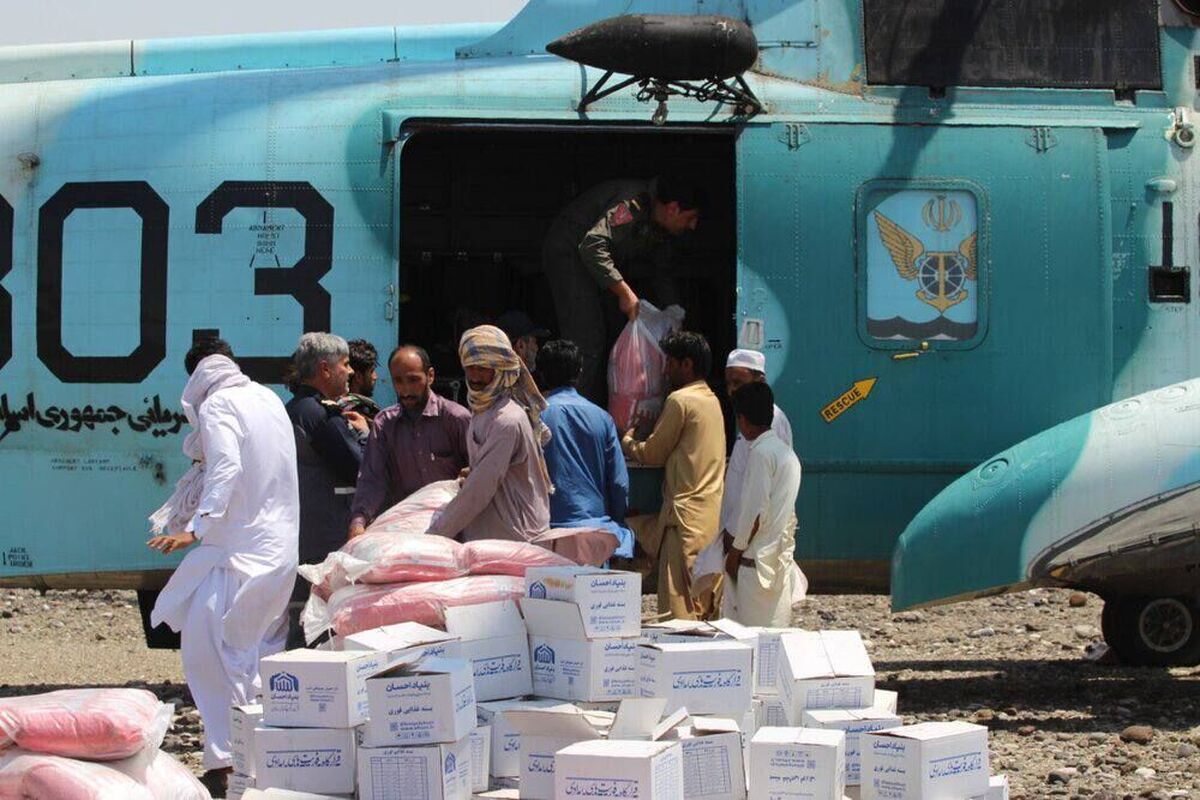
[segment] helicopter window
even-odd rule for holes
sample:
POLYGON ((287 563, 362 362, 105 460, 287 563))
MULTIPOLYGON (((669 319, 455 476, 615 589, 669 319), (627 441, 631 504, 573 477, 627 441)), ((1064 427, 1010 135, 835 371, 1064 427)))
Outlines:
POLYGON ((1158 14, 1158 3, 1123 0, 975 0, 864 0, 864 25, 868 82, 875 85, 958 86, 1021 86, 1055 88, 1161 89, 1158 14))
POLYGON ((860 259, 860 331, 868 343, 876 347, 903 346, 914 341, 973 344, 981 332, 981 239, 979 203, 973 190, 952 186, 908 186, 883 182, 869 186, 860 195, 859 255, 860 259))

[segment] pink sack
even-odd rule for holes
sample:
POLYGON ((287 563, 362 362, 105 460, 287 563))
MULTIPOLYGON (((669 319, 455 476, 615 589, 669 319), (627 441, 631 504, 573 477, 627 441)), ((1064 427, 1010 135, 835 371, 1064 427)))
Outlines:
POLYGON ((99 761, 112 761, 131 757, 146 749, 159 747, 172 720, 173 707, 160 701, 148 690, 120 688, 95 688, 62 690, 36 695, 0 699, 0 747, 13 744, 30 752, 99 761))
POLYGON ((448 579, 468 574, 458 555, 458 543, 441 537, 423 537, 433 518, 459 491, 458 481, 450 480, 429 484, 387 510, 368 526, 364 534, 349 541, 337 552, 329 554, 322 563, 301 565, 298 569, 299 574, 313 584, 315 593, 326 599, 336 590, 357 581, 377 584, 448 579), (419 544, 407 541, 411 537, 421 537, 419 544))
POLYGON ((372 532, 386 531, 393 534, 424 534, 428 529, 434 515, 448 504, 458 494, 459 486, 458 480, 447 480, 433 483, 425 486, 382 513, 368 526, 367 531, 372 532))
POLYGON ((319 586, 325 596, 350 583, 386 584, 446 580, 468 574, 462 554, 462 545, 449 538, 433 535, 397 535, 391 532, 373 530, 351 540, 339 551, 329 554, 321 565, 302 565, 298 570, 302 576, 319 586))
POLYGON ((310 642, 330 627, 341 636, 401 622, 415 622, 433 627, 445 627, 445 608, 523 597, 525 588, 523 578, 512 576, 469 576, 445 581, 378 586, 360 585, 348 586, 334 593, 327 604, 313 596, 304 610, 303 622, 306 636, 310 642))
POLYGON ((661 311, 644 300, 639 303, 639 315, 627 324, 618 337, 611 352, 608 366, 609 410, 619 432, 623 433, 631 428, 636 428, 639 436, 647 435, 660 415, 668 387, 665 374, 666 358, 658 343, 671 332, 678 329, 683 319, 683 310, 675 305, 661 311))
POLYGON ((572 566, 575 562, 540 545, 526 542, 507 540, 485 540, 468 541, 462 548, 465 563, 469 572, 473 575, 506 575, 524 577, 527 568, 534 567, 572 566))
POLYGON ((145 786, 109 765, 53 756, 34 754, 15 749, 0 755, 0 800, 160 800, 145 786))

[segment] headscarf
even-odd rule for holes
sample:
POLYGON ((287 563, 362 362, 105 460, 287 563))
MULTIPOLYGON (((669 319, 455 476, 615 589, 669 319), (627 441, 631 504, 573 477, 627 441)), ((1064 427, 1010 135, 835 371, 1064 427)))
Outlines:
POLYGON ((485 389, 475 390, 468 385, 468 403, 473 413, 481 413, 489 409, 499 400, 509 397, 526 411, 536 440, 540 446, 536 449, 539 465, 548 485, 551 485, 542 448, 550 441, 551 433, 539 416, 548 406, 527 367, 512 347, 507 335, 499 328, 491 325, 482 325, 465 331, 460 340, 459 355, 463 367, 474 366, 495 370, 494 378, 485 389))
POLYGON ((181 400, 184 413, 192 429, 185 438, 182 450, 193 462, 192 466, 178 482, 172 495, 167 502, 149 517, 153 534, 182 531, 194 515, 199 503, 203 488, 204 455, 199 430, 199 412, 204 402, 214 393, 223 389, 248 385, 251 381, 229 357, 218 354, 205 357, 197 364, 184 389, 181 400))

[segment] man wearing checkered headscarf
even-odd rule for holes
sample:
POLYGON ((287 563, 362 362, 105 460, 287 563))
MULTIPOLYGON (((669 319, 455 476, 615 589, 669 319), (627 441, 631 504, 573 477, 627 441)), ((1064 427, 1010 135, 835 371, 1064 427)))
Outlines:
POLYGON ((473 414, 467 436, 470 471, 460 491, 433 522, 428 533, 464 539, 512 539, 528 541, 549 531, 549 496, 552 491, 541 447, 551 434, 539 417, 547 405, 529 372, 500 328, 484 325, 465 331, 458 350, 468 381, 468 404, 473 414))

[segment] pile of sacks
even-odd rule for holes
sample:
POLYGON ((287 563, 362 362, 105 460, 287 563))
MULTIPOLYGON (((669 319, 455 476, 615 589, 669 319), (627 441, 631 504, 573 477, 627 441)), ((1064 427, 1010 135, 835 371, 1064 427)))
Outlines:
POLYGON ((22 697, 0 698, 0 800, 210 800, 210 794, 188 769, 159 748, 172 720, 173 706, 160 702, 151 692, 139 689, 101 688, 64 690, 22 697))
POLYGON ((447 608, 444 631, 409 622, 335 637, 325 649, 283 653, 261 661, 262 703, 234 710, 236 776, 230 798, 256 798, 252 791, 308 790, 321 798, 460 800, 514 798, 635 797, 647 800, 767 800, 784 797, 839 800, 1006 800, 1006 780, 990 776, 987 728, 959 721, 903 725, 895 693, 875 689, 875 672, 858 632, 747 628, 731 621, 641 624, 638 574, 561 565, 528 569, 521 599, 447 608))
POLYGON ((432 483, 386 511, 363 533, 316 565, 302 565, 298 570, 314 587, 302 617, 306 638, 311 643, 330 630, 342 636, 394 623, 411 622, 443 628, 448 608, 519 598, 524 592, 523 575, 529 566, 567 566, 576 562, 541 545, 514 541, 484 540, 461 544, 445 537, 424 535, 436 514, 454 497, 459 487, 455 480, 432 483))

